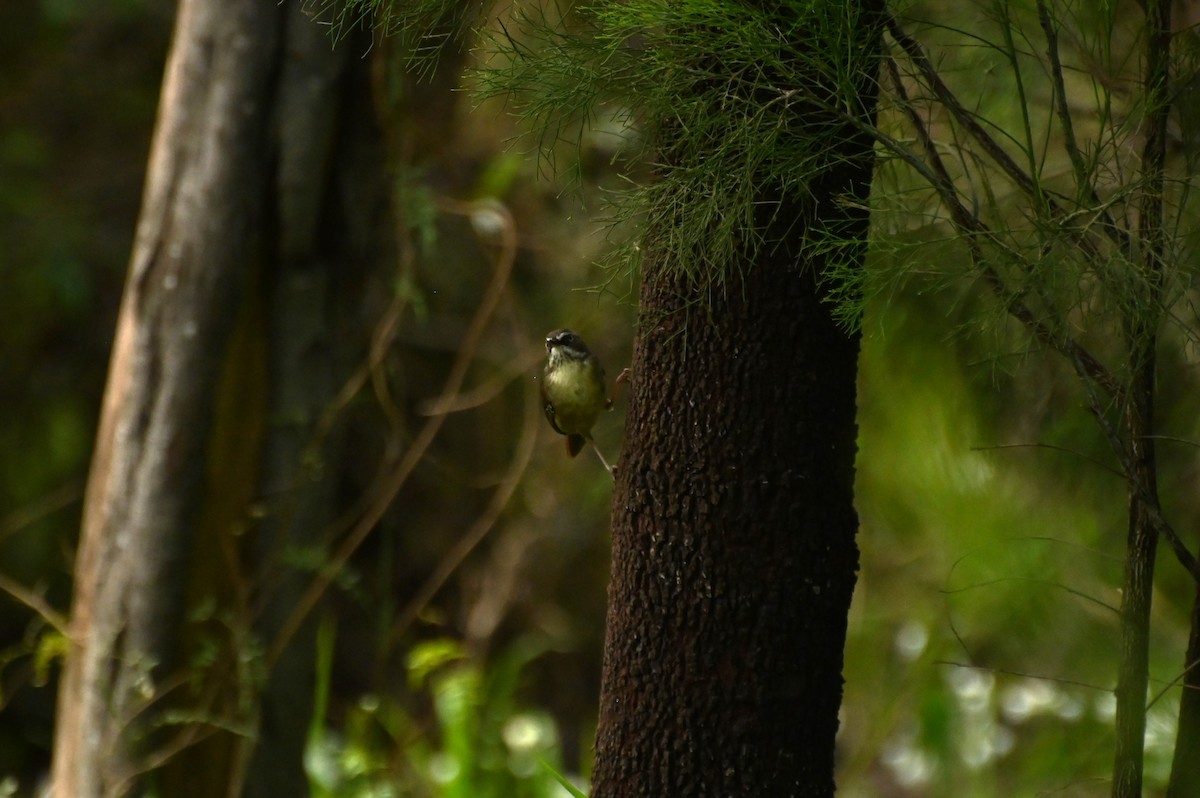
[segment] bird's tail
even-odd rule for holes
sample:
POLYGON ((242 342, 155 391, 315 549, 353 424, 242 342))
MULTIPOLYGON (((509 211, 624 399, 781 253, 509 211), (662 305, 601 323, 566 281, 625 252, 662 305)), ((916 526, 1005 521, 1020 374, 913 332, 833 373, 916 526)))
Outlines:
POLYGON ((567 435, 566 443, 569 456, 574 457, 578 455, 583 448, 586 442, 585 436, 581 434, 576 433, 567 435))

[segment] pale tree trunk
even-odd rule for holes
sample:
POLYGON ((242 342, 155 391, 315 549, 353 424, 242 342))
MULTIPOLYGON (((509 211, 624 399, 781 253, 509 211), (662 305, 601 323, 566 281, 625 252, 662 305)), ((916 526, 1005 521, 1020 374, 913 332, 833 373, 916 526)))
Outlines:
POLYGON ((311 617, 294 614, 314 575, 289 565, 288 548, 319 548, 334 516, 338 432, 319 423, 367 347, 362 298, 374 269, 394 270, 397 260, 389 171, 390 155, 419 156, 402 138, 418 134, 447 147, 455 102, 444 85, 461 66, 461 53, 438 68, 440 104, 414 96, 412 110, 395 118, 402 141, 386 143, 376 115, 376 60, 354 57, 372 48, 361 40, 334 49, 324 27, 303 16, 296 5, 242 0, 182 0, 165 78, 139 228, 123 300, 88 490, 72 608, 72 644, 61 681, 52 778, 55 798, 95 798, 153 791, 171 797, 302 795, 308 789, 302 763, 313 698, 311 617))
MULTIPOLYGON (((72 644, 61 680, 51 788, 56 798, 95 798, 143 792, 148 784, 172 781, 152 774, 188 748, 213 735, 223 712, 211 695, 195 696, 188 689, 189 664, 181 661, 189 608, 203 600, 226 606, 238 587, 237 553, 228 536, 208 540, 200 532, 241 513, 251 497, 262 417, 263 391, 240 394, 252 382, 231 375, 230 359, 253 365, 263 360, 249 333, 230 343, 245 290, 260 285, 266 238, 263 233, 272 160, 270 133, 279 74, 285 8, 255 0, 182 0, 167 66, 139 226, 119 319, 87 493, 72 607, 72 644), (217 414, 224 414, 222 445, 214 444, 217 414)), ((228 767, 193 771, 189 793, 219 795, 229 789, 228 767)), ((234 720, 251 723, 252 709, 234 720)))
POLYGON ((164 680, 175 664, 193 534, 196 529, 219 366, 234 320, 234 308, 260 215, 265 184, 268 99, 275 68, 281 15, 278 6, 253 0, 185 0, 181 3, 164 83, 140 221, 119 318, 85 504, 72 607, 72 644, 61 682, 52 777, 56 798, 95 798, 129 793, 155 753, 148 720, 170 686, 164 680))

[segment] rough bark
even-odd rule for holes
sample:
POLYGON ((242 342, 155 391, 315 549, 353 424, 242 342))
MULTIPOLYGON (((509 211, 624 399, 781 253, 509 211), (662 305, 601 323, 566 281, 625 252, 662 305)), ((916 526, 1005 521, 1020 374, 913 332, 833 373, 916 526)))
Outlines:
MULTIPOLYGON (((857 572, 856 517, 852 502, 858 339, 835 324, 816 276, 825 270, 831 232, 845 242, 865 241, 866 217, 856 202, 865 200, 872 170, 871 143, 846 126, 839 160, 809 186, 809 196, 789 199, 783 187, 762 184, 763 207, 785 204, 766 231, 771 244, 747 262, 731 264, 725 289, 698 311, 693 291, 662 264, 650 264, 643 279, 639 333, 633 356, 633 385, 614 499, 613 557, 593 792, 595 798, 715 796, 831 796, 846 620, 857 572)), ((862 247, 849 243, 835 250, 838 258, 862 259, 862 247)))
MULTIPOLYGON (((681 334, 682 310, 642 331, 633 358, 637 376, 615 504, 613 558, 594 796, 762 796, 833 795, 833 747, 841 694, 841 670, 846 618, 857 570, 856 519, 851 502, 856 342, 831 322, 811 283, 791 270, 756 268, 722 307, 681 334)), ((660 309, 676 295, 650 279, 642 301, 660 309)))

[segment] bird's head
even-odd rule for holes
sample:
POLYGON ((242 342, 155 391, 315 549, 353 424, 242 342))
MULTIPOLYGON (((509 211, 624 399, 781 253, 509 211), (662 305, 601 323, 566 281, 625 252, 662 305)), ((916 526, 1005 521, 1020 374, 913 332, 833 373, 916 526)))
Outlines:
POLYGON ((567 360, 583 361, 590 357, 590 351, 584 342, 576 333, 569 329, 560 329, 549 334, 546 338, 545 343, 551 364, 567 360))

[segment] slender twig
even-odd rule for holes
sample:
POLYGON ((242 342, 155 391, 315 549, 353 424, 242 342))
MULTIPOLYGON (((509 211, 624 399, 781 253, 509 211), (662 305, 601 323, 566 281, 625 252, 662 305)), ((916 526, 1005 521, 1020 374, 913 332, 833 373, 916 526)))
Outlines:
MULTIPOLYGON (((982 236, 1018 261, 1020 256, 1002 243, 999 238, 982 220, 963 205, 927 127, 910 101, 894 59, 884 59, 902 109, 922 143, 928 163, 922 162, 919 171, 939 195, 957 229, 964 234, 974 262, 986 284, 1003 303, 1007 312, 1019 320, 1039 341, 1064 355, 1084 380, 1098 385, 1116 400, 1124 394, 1119 380, 1085 348, 1071 337, 1054 330, 1038 318, 1017 293, 1009 289, 1003 278, 986 259, 978 241, 982 236)), ((880 140, 887 146, 889 138, 880 133, 880 140)), ((920 160, 900 146, 914 160, 920 160)))
POLYGON ((1109 465, 1096 458, 1079 451, 1063 446, 1041 442, 1029 442, 1031 443, 1000 444, 972 447, 971 451, 984 451, 1033 448, 1057 451, 1076 456, 1119 478, 1124 479, 1125 473, 1109 465))
POLYGON ((1193 672, 1200 664, 1200 659, 1186 664, 1184 669, 1176 675, 1168 682, 1151 698, 1147 704, 1147 710, 1151 709, 1165 694, 1185 680, 1189 673, 1193 672))
POLYGON ((1035 198, 1039 194, 1035 181, 982 126, 971 112, 966 109, 945 83, 920 44, 905 32, 895 16, 888 13, 886 23, 888 33, 914 65, 933 92, 935 98, 973 138, 1011 180, 1027 195, 1035 198))
POLYGON ((1130 242, 1127 234, 1117 226, 1100 200, 1091 178, 1074 130, 1073 118, 1069 107, 1056 27, 1045 0, 1037 0, 1038 17, 1047 43, 1047 54, 1050 64, 1050 76, 1053 87, 1053 105, 1063 131, 1063 146, 1072 164, 1077 190, 1093 207, 1097 208, 1104 225, 1116 238, 1127 255, 1130 251, 1130 242))
POLYGON ((1132 242, 1128 232, 1119 226, 1109 212, 1108 204, 1102 201, 1091 178, 1074 130, 1072 115, 1070 111, 1058 43, 1057 30, 1044 0, 1038 0, 1039 17, 1047 43, 1047 54, 1051 64, 1051 76, 1054 86, 1054 99, 1055 111, 1063 128, 1064 146, 1072 163, 1078 190, 1092 207, 1110 237, 1117 243, 1127 259, 1132 257, 1132 242))
POLYGON ((1157 533, 1166 539, 1177 559, 1199 584, 1200 582, 1200 562, 1183 541, 1176 530, 1164 518, 1156 495, 1143 495, 1142 500, 1147 505, 1150 523, 1157 533))
POLYGON ((1017 48, 1014 37, 1014 25, 1009 13, 1009 4, 1004 0, 993 0, 993 7, 1000 15, 1000 30, 1004 40, 1003 53, 1008 63, 1017 93, 1016 104, 1021 118, 1024 141, 1019 147, 1026 157, 1028 162, 1027 170, 1022 173, 1030 177, 1031 198, 1035 207, 1043 214, 1051 208, 1051 201, 1045 190, 1044 184, 1033 176, 1040 174, 1037 162, 1032 123, 1030 117, 1030 104, 1026 92, 1017 48))
POLYGON ((46 494, 0 518, 0 540, 25 529, 40 520, 82 499, 84 492, 83 481, 73 480, 59 486, 46 494))
MULTIPOLYGON (((1150 520, 1159 534, 1166 538, 1180 564, 1200 583, 1200 563, 1174 529, 1162 515, 1157 496, 1146 491, 1145 486, 1140 483, 1130 486, 1140 498, 1150 514, 1150 520)), ((1088 401, 1088 408, 1096 420, 1111 449, 1120 458, 1126 479, 1135 471, 1134 463, 1126 445, 1113 425, 1109 420, 1090 381, 1084 380, 1084 386, 1088 401)), ((1141 437, 1153 440, 1163 437, 1150 434, 1141 437)), ((1081 372, 1083 366, 1077 366, 1076 371, 1081 372)))
POLYGON ((366 361, 349 376, 324 410, 314 429, 308 450, 314 452, 318 451, 337 420, 379 368, 394 339, 398 325, 408 301, 404 294, 398 292, 394 296, 373 330, 366 361))
POLYGON ((15 600, 32 610, 66 639, 72 639, 69 622, 65 616, 56 610, 40 595, 0 573, 0 591, 8 594, 15 600))
POLYGON ((1192 447, 1200 447, 1200 441, 1174 436, 1158 434, 1146 436, 1157 441, 1163 441, 1172 443, 1176 443, 1192 447))
POLYGON ((1076 680, 1050 676, 1012 669, 1001 668, 954 661, 937 659, 933 661, 934 664, 958 668, 977 670, 1013 676, 1055 684, 1079 687, 1099 692, 1108 693, 1111 688, 1091 683, 1076 680))
POLYGON ((538 427, 541 422, 541 405, 532 383, 526 394, 526 411, 517 449, 507 472, 494 492, 487 508, 444 556, 400 613, 390 629, 379 659, 381 665, 387 662, 387 654, 472 551, 483 541, 492 529, 517 488, 532 456, 538 427))
POLYGON ((1021 583, 1057 588, 1068 594, 1076 597, 1114 614, 1119 614, 1118 608, 1080 590, 1059 582, 1036 578, 1015 576, 1017 577, 1004 577, 973 583, 963 587, 951 589, 941 589, 941 593, 948 596, 965 593, 994 586, 998 584, 1021 583))
MULTIPOLYGON (((1040 187, 1039 183, 1013 159, 994 137, 983 127, 973 113, 964 107, 952 90, 946 85, 920 44, 905 32, 895 16, 888 14, 886 23, 889 34, 913 64, 933 92, 935 98, 971 136, 1009 179, 1038 205, 1047 209, 1051 217, 1060 221, 1073 219, 1078 213, 1070 213, 1040 187)), ((1071 226, 1077 244, 1086 257, 1101 258, 1101 252, 1085 234, 1089 227, 1071 226)), ((1100 229, 1126 253, 1129 249, 1128 237, 1119 228, 1105 224, 1100 229)))
POLYGON ((540 347, 527 347, 525 351, 511 359, 501 370, 497 376, 476 386, 468 391, 464 391, 439 404, 434 402, 424 403, 419 406, 417 411, 420 415, 427 416, 442 413, 455 413, 479 407, 494 399, 516 379, 528 374, 530 369, 545 357, 544 350, 540 347))

